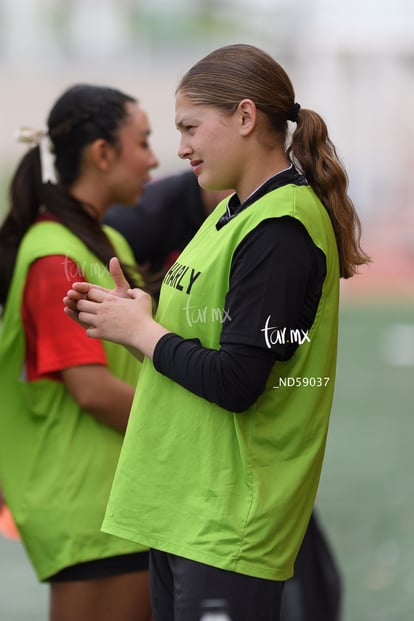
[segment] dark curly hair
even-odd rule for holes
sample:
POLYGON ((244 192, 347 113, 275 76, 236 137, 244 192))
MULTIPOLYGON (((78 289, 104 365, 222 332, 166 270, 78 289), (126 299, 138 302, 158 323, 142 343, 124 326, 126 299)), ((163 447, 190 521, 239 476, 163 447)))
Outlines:
MULTIPOLYGON (((0 229, 0 252, 2 259, 0 266, 0 304, 4 305, 6 301, 19 245, 25 233, 38 216, 41 207, 46 209, 85 243, 105 265, 114 254, 114 250, 97 219, 86 210, 83 204, 69 193, 68 189, 79 175, 82 152, 85 146, 98 139, 103 139, 116 148, 120 128, 128 116, 127 103, 137 103, 136 99, 113 88, 83 84, 77 84, 65 91, 56 102, 50 112, 47 122, 48 132, 55 154, 55 166, 59 180, 58 184, 42 183, 39 147, 36 146, 28 150, 21 160, 13 176, 10 187, 10 209, 0 229)), ((123 266, 131 286, 135 286, 134 276, 128 274, 128 270, 123 266)))

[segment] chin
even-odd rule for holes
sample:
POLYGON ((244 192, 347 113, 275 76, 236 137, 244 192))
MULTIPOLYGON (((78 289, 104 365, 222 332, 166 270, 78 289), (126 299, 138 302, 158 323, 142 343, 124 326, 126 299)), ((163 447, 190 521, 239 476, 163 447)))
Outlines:
POLYGON ((218 182, 211 179, 202 180, 202 182, 199 177, 199 184, 202 189, 209 191, 220 191, 224 189, 218 182))
POLYGON ((142 196, 143 192, 141 191, 136 193, 133 197, 125 198, 122 204, 126 207, 135 207, 139 202, 142 196))
POLYGON ((214 180, 212 180, 209 176, 202 173, 199 175, 197 175, 198 182, 199 184, 203 189, 210 190, 214 184, 214 180))
POLYGON ((222 180, 221 180, 219 175, 209 174, 205 171, 198 176, 198 182, 201 187, 206 190, 213 191, 221 191, 227 189, 228 186, 224 185, 222 180))

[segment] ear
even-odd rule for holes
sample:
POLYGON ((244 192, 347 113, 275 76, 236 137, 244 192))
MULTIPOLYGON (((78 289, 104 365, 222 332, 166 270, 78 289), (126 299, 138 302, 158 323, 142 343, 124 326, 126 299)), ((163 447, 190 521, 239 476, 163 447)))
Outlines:
POLYGON ((244 99, 239 102, 238 109, 240 121, 240 131, 241 135, 246 136, 252 132, 256 126, 257 116, 257 109, 255 103, 250 99, 244 99))
POLYGON ((106 140, 102 139, 98 139, 89 145, 89 156, 96 167, 103 172, 107 172, 109 169, 114 159, 114 149, 106 140))

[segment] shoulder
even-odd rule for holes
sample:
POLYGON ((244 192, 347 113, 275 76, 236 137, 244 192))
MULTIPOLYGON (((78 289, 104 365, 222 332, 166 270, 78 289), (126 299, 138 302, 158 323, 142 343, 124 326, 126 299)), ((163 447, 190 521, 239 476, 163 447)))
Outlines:
POLYGON ((233 275, 249 273, 260 270, 264 276, 267 271, 273 274, 280 273, 317 274, 323 277, 326 263, 325 256, 321 250, 315 245, 305 227, 299 220, 289 216, 278 218, 265 219, 246 235, 234 252, 231 271, 233 275))
POLYGON ((38 286, 44 282, 55 287, 58 281, 62 282, 66 286, 75 280, 85 280, 80 265, 73 259, 66 255, 61 255, 55 254, 40 257, 35 260, 31 265, 28 272, 27 285, 32 287, 34 283, 38 286))
POLYGON ((284 249, 290 253, 299 248, 307 248, 310 250, 316 247, 313 242, 305 227, 300 221, 293 217, 289 216, 274 218, 267 218, 263 220, 245 236, 239 245, 237 251, 241 251, 260 246, 260 252, 284 249))

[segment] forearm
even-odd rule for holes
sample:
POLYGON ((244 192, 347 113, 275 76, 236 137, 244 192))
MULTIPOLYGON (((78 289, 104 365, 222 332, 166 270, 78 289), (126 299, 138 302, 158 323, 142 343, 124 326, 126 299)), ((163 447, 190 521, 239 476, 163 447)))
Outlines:
POLYGON ((96 419, 123 434, 126 428, 134 395, 134 387, 114 376, 107 367, 96 365, 86 365, 62 370, 62 377, 66 387, 80 407, 96 419))
POLYGON ((169 333, 169 331, 150 317, 146 317, 130 334, 127 341, 124 344, 130 353, 131 353, 140 360, 144 355, 152 360, 154 355, 154 351, 158 343, 162 337, 169 333), (141 353, 141 358, 139 357, 141 353))
POLYGON ((85 405, 84 409, 97 420, 123 434, 125 433, 128 421, 134 395, 134 388, 114 377, 114 381, 110 382, 109 390, 101 390, 99 395, 92 399, 85 405))
POLYGON ((144 357, 143 353, 137 349, 131 346, 125 346, 126 350, 134 357, 141 362, 143 361, 144 357))
POLYGON ((241 412, 245 410, 255 402, 263 391, 270 371, 275 361, 274 353, 262 349, 249 347, 241 345, 228 345, 218 351, 202 347, 198 339, 186 340, 174 334, 170 334, 160 340, 155 348, 154 357, 154 365, 157 370, 195 394, 230 411, 241 412))

